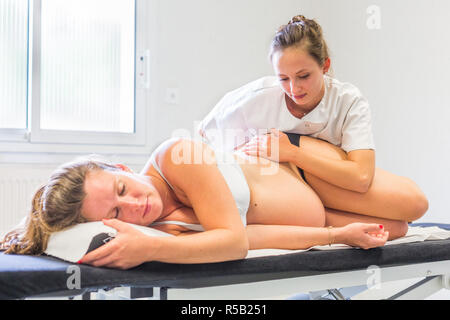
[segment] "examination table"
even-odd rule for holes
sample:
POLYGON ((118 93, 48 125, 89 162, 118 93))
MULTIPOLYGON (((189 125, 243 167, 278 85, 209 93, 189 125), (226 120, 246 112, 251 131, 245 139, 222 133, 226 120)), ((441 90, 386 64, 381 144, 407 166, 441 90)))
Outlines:
MULTIPOLYGON (((119 289, 123 290, 116 297, 125 298, 182 299, 263 299, 297 293, 365 285, 369 294, 366 298, 385 299, 422 299, 443 288, 450 289, 450 237, 440 239, 393 244, 367 250, 357 248, 315 249, 300 251, 274 250, 269 254, 249 255, 246 259, 217 263, 191 264, 174 264, 155 262, 149 262, 126 271, 74 264, 46 255, 39 256, 9 255, 0 252, 0 299, 15 299, 56 297, 101 298, 100 292, 106 293, 119 289), (405 287, 392 287, 384 283, 406 279, 415 280, 405 287)), ((434 224, 414 224, 409 227, 426 228, 434 224)), ((450 230, 450 225, 436 225, 443 230, 450 230)))

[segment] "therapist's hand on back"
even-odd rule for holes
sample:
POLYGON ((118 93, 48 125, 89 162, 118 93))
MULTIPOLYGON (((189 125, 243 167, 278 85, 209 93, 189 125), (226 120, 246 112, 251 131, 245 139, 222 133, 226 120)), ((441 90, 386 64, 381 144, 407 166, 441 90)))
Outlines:
POLYGON ((248 143, 243 146, 241 150, 250 156, 260 157, 268 159, 272 161, 281 162, 291 162, 297 148, 296 146, 292 145, 287 135, 284 133, 276 129, 272 129, 266 134, 253 137, 248 143))

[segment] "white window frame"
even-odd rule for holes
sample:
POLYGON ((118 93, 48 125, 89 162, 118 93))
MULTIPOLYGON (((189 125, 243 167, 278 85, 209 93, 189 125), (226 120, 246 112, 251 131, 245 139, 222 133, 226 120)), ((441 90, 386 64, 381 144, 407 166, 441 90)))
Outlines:
POLYGON ((150 151, 147 126, 148 112, 145 101, 149 85, 142 86, 142 78, 148 79, 150 71, 148 49, 143 49, 145 28, 139 27, 138 0, 130 0, 135 2, 135 65, 134 76, 135 97, 134 101, 135 111, 135 133, 77 131, 45 130, 40 128, 40 116, 33 117, 33 113, 39 115, 40 111, 40 44, 41 8, 42 0, 30 0, 29 9, 29 42, 28 46, 29 54, 30 73, 28 79, 28 129, 0 129, 0 152, 35 152, 58 153, 123 153, 146 154, 150 151), (138 68, 141 74, 137 76, 138 68), (142 70, 146 71, 144 76, 142 70))
POLYGON ((26 129, 12 129, 0 128, 0 141, 13 142, 22 142, 27 141, 28 137, 28 130, 26 129))

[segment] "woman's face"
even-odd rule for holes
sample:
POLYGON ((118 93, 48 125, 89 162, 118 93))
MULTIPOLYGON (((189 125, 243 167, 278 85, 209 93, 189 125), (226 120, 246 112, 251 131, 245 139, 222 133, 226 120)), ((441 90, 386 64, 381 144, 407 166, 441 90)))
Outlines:
POLYGON ((299 48, 291 47, 275 52, 272 58, 272 61, 275 73, 278 77, 282 88, 286 95, 293 100, 293 102, 304 109, 309 110, 313 109, 322 99, 324 92, 324 88, 323 75, 328 71, 329 65, 329 58, 323 68, 306 52, 299 48))
POLYGON ((86 195, 82 207, 82 215, 89 221, 98 221, 104 219, 116 218, 126 222, 139 225, 148 226, 161 215, 163 206, 160 195, 154 186, 143 177, 132 173, 121 171, 93 170, 86 175, 84 187, 86 195))

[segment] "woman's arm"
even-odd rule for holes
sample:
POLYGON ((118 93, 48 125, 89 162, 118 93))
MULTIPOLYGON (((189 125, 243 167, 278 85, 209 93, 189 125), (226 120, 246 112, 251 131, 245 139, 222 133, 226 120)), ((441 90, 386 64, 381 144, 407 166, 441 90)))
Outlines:
POLYGON ((217 166, 212 149, 202 143, 184 140, 179 140, 160 155, 161 169, 174 187, 182 190, 188 199, 193 210, 205 230, 204 232, 179 237, 159 238, 159 247, 152 259, 164 262, 185 263, 213 262, 238 259, 246 256, 248 247, 248 240, 234 198, 227 184, 217 166))
POLYGON ((378 224, 358 223, 352 223, 343 227, 339 227, 330 229, 329 228, 276 225, 247 225, 247 232, 250 249, 263 249, 270 248, 296 250, 309 248, 320 245, 337 244, 344 244, 365 249, 381 246, 385 244, 389 236, 388 232, 378 224))
POLYGON ((218 229, 202 232, 183 232, 179 236, 167 237, 158 237, 148 236, 126 223, 116 219, 104 220, 104 224, 117 230, 117 234, 115 238, 99 248, 85 255, 78 263, 89 264, 98 267, 105 267, 123 269, 128 269, 149 261, 158 261, 172 263, 194 263, 217 262, 229 260, 241 259, 245 257, 247 253, 248 242, 245 237, 245 244, 240 246, 236 236, 232 231, 224 229, 218 229))
POLYGON ((345 189, 362 193, 366 193, 369 188, 373 178, 375 170, 375 154, 373 150, 357 150, 349 152, 346 160, 338 160, 319 156, 308 152, 300 148, 294 147, 290 161, 307 172, 325 181, 345 189))
MULTIPOLYGON (((118 230, 118 234, 114 240, 86 255, 81 262, 99 266, 126 269, 136 266, 144 262, 155 260, 174 263, 218 262, 228 260, 231 256, 220 258, 216 255, 198 257, 198 245, 204 241, 210 243, 217 240, 217 234, 204 232, 185 232, 190 235, 171 237, 149 237, 120 220, 113 219, 104 221, 105 224, 118 230)), ((246 227, 249 249, 279 249, 298 250, 310 248, 314 246, 332 244, 344 244, 365 249, 383 246, 389 238, 389 232, 378 224, 368 223, 352 223, 342 227, 332 228, 280 225, 250 225, 246 227)), ((235 259, 243 258, 246 256, 239 256, 235 259)), ((209 250, 205 250, 205 255, 207 255, 209 250)), ((225 238, 229 236, 224 234, 225 238)))
POLYGON ((286 134, 272 128, 270 135, 256 137, 245 146, 242 150, 250 155, 263 157, 274 161, 283 162, 290 162, 301 168, 305 171, 329 183, 349 190, 363 193, 367 191, 372 181, 375 170, 375 152, 372 150, 358 150, 352 151, 347 154, 341 149, 324 141, 309 137, 302 137, 302 139, 314 139, 318 142, 317 148, 306 148, 302 146, 298 147, 291 144, 286 134), (331 151, 333 156, 328 156, 331 151))

